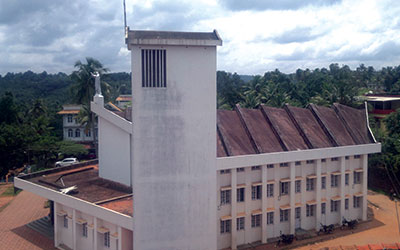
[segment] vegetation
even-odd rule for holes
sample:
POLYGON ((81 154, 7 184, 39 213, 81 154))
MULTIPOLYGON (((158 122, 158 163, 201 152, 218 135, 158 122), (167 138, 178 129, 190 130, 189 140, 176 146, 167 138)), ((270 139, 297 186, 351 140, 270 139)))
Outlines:
MULTIPOLYGON (((81 156, 87 153, 83 146, 75 143, 62 141, 62 119, 56 112, 61 110, 63 104, 74 103, 83 104, 83 108, 79 116, 79 120, 88 129, 93 127, 94 120, 89 107, 90 100, 94 93, 94 82, 90 73, 97 71, 101 74, 102 86, 102 92, 105 97, 106 101, 114 101, 121 94, 131 94, 131 74, 122 72, 118 73, 107 73, 107 69, 98 61, 92 58, 87 58, 84 62, 78 61, 75 65, 76 70, 70 75, 64 73, 50 74, 46 72, 36 73, 29 71, 22 73, 8 73, 0 78, 0 178, 11 169, 19 168, 25 164, 35 164, 39 168, 51 167, 53 163, 58 157, 67 156, 81 156)), ((362 103, 360 96, 370 91, 396 94, 400 94, 400 66, 394 67, 385 67, 379 70, 366 66, 362 64, 354 70, 345 65, 332 64, 327 68, 308 70, 298 69, 295 73, 287 74, 283 73, 278 70, 267 72, 263 75, 249 76, 221 71, 217 71, 217 100, 218 108, 231 109, 237 104, 249 108, 254 108, 261 104, 280 107, 287 103, 295 106, 304 107, 309 103, 327 106, 337 102, 354 107, 359 107, 362 103)), ((386 119, 386 132, 377 128, 371 119, 371 126, 378 141, 382 142, 383 153, 371 156, 369 164, 371 173, 381 179, 387 179, 387 171, 391 172, 394 180, 400 175, 400 110, 386 119)))

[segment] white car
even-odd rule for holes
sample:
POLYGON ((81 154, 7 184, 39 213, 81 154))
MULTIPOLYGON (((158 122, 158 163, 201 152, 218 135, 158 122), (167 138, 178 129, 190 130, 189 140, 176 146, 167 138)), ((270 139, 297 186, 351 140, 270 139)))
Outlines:
POLYGON ((66 158, 61 161, 56 162, 55 165, 57 167, 62 167, 67 166, 78 163, 79 161, 78 162, 77 158, 66 158))

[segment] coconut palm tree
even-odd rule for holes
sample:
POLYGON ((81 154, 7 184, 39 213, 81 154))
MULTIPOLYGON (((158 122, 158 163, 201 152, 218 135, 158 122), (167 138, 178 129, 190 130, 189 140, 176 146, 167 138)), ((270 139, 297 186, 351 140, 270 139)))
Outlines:
MULTIPOLYGON (((90 102, 95 92, 94 79, 91 74, 92 73, 97 72, 101 75, 109 71, 109 70, 102 65, 99 61, 90 57, 86 57, 86 63, 82 63, 79 59, 75 64, 74 67, 78 69, 72 73, 71 77, 74 82, 71 91, 74 97, 74 101, 79 104, 82 104, 83 108, 80 112, 79 117, 80 122, 85 125, 86 128, 91 128, 93 136, 96 156, 98 155, 98 148, 97 137, 95 129, 95 125, 96 121, 94 113, 90 111, 90 102)), ((103 82, 102 85, 102 92, 106 100, 108 99, 108 95, 110 91, 109 85, 103 82)))

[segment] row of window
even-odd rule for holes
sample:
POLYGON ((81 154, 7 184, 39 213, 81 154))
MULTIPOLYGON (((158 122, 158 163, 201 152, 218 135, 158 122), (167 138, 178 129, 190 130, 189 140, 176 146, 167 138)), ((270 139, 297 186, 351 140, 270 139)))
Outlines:
MULTIPOLYGON (((231 233, 231 220, 220 220, 220 233, 231 233)), ((251 215, 251 228, 261 227, 261 218, 262 214, 258 214, 256 215, 251 215)), ((316 206, 315 204, 308 205, 307 203, 306 208, 306 217, 311 217, 315 216, 316 206)), ((281 210, 280 211, 280 222, 288 222, 289 218, 290 209, 281 210)), ((237 231, 241 230, 245 230, 245 217, 240 217, 236 219, 237 223, 236 228, 237 231)), ((331 200, 330 205, 330 212, 338 212, 339 208, 340 201, 335 201, 331 200)), ((267 212, 266 217, 267 215, 267 225, 274 225, 274 211, 270 212, 267 212)), ((361 204, 361 197, 354 197, 353 202, 353 208, 359 208, 361 204)), ((295 219, 299 219, 301 216, 301 207, 295 207, 295 219)), ((326 214, 326 202, 321 203, 321 214, 326 214)), ((349 208, 349 200, 347 197, 345 200, 345 209, 348 210, 349 208)))
MULTIPOLYGON (((104 242, 104 246, 108 247, 109 249, 110 245, 110 232, 105 232, 103 235, 104 242)), ((82 232, 82 237, 87 238, 88 236, 88 228, 87 223, 83 223, 81 229, 82 229, 81 234, 82 232)), ((65 215, 63 218, 63 224, 64 228, 68 228, 68 217, 65 215)))
MULTIPOLYGON (((252 200, 258 200, 262 199, 262 188, 261 184, 256 186, 252 186, 252 190, 251 195, 252 200)), ((231 203, 231 190, 221 190, 220 194, 221 200, 222 205, 231 203)), ((279 192, 280 196, 284 195, 288 195, 290 192, 290 182, 280 182, 280 188, 279 192)), ((316 178, 306 178, 306 191, 315 191, 315 184, 316 178)), ((245 202, 245 187, 237 188, 237 202, 245 202)), ((274 183, 269 183, 271 184, 267 184, 267 192, 266 197, 274 197, 274 183)), ((331 175, 331 187, 338 187, 339 180, 338 175, 331 175)), ((353 179, 354 184, 361 184, 361 172, 354 172, 354 181, 353 179)), ((295 193, 301 193, 301 180, 295 180, 295 193)), ((326 189, 326 176, 321 177, 321 189, 326 189)), ((346 173, 345 178, 345 185, 349 185, 349 174, 346 173)))
MULTIPOLYGON (((81 130, 79 129, 75 129, 75 135, 74 137, 74 133, 73 129, 68 129, 68 136, 69 138, 76 137, 81 137, 81 130)), ((85 134, 86 137, 90 137, 91 135, 91 131, 89 130, 87 130, 85 134)))
MULTIPOLYGON (((230 168, 226 170, 220 170, 221 175, 222 174, 226 174, 231 172, 230 168)), ((284 163, 280 163, 279 166, 282 167, 288 167, 290 163, 286 162, 284 163)), ((261 166, 255 166, 251 167, 251 170, 260 170, 261 168, 261 166)), ((246 168, 242 167, 235 170, 238 172, 244 172, 246 168)), ((306 164, 311 164, 315 163, 315 160, 308 160, 307 159, 306 164)), ((299 166, 303 163, 300 161, 296 161, 294 165, 299 166)), ((274 164, 268 164, 267 167, 269 169, 274 168, 274 164)), ((337 157, 333 157, 335 158, 331 158, 331 161, 337 161, 340 159, 337 157)), ((362 156, 360 155, 354 155, 354 159, 358 159, 362 156)), ((345 159, 348 160, 351 158, 349 156, 345 156, 345 159)), ((326 159, 321 159, 322 162, 326 162, 326 159)))

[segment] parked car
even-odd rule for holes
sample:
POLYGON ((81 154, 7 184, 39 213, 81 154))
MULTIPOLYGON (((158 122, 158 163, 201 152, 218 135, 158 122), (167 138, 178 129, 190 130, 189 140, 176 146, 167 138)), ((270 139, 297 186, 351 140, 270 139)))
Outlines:
POLYGON ((79 161, 78 162, 77 158, 66 158, 61 161, 56 162, 55 165, 56 167, 60 167, 67 166, 78 163, 79 161))

